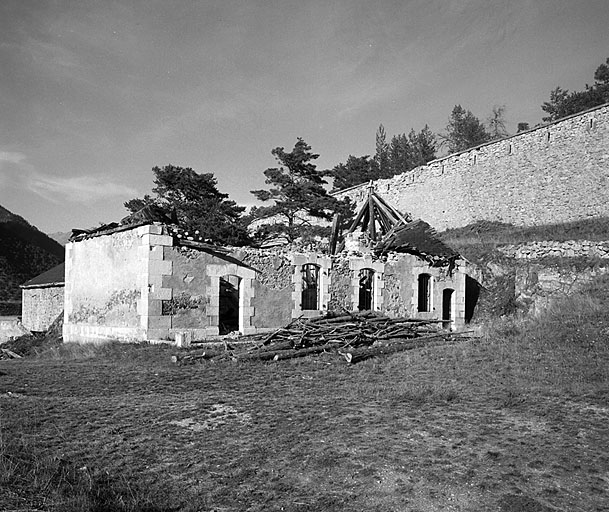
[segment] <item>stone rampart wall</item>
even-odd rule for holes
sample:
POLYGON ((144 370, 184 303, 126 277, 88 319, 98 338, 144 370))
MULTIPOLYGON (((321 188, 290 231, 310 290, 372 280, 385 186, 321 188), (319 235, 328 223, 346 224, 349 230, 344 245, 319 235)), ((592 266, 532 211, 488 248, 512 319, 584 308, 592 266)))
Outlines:
MULTIPOLYGON (((375 182, 377 192, 401 211, 409 213, 428 222, 438 230, 463 226, 479 220, 499 221, 516 225, 537 225, 576 221, 591 217, 609 216, 609 105, 605 105, 511 137, 439 159, 406 173, 375 182)), ((336 193, 337 198, 348 196, 360 204, 366 194, 366 184, 336 193)))
POLYGON ((528 259, 532 260, 553 257, 569 258, 586 257, 605 259, 609 259, 609 241, 570 240, 562 242, 554 241, 542 241, 523 244, 502 246, 497 249, 507 257, 519 259, 528 259))

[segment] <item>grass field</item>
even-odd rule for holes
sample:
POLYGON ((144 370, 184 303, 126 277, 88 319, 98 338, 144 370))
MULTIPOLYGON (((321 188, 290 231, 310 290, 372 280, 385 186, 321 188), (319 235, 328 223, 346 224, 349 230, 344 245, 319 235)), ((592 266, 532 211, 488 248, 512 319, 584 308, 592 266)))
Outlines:
POLYGON ((429 511, 607 511, 609 497, 609 320, 606 316, 608 280, 556 306, 540 319, 499 321, 485 336, 448 346, 421 349, 350 366, 328 355, 274 363, 226 362, 179 367, 169 361, 176 349, 154 346, 57 347, 36 358, 0 362, 0 510, 267 511, 429 511))
MULTIPOLYGON (((483 337, 376 358, 351 366, 329 354, 279 362, 213 362, 181 367, 170 363, 176 348, 132 345, 34 347, 40 355, 0 363, 0 510, 113 511, 465 511, 532 512, 609 510, 609 278, 603 278, 578 294, 555 303, 542 317, 497 317, 482 326, 483 337)), ((487 224, 442 235, 473 261, 487 261, 498 244, 543 239, 606 239, 609 223, 602 221, 526 231, 487 224)))

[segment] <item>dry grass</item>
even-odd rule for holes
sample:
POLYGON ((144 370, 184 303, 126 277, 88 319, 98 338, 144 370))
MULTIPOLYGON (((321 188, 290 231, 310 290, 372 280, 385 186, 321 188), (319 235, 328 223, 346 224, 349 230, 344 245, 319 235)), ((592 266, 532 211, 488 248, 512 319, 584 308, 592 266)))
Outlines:
POLYGON ((557 241, 578 240, 604 241, 609 239, 609 218, 594 218, 576 222, 525 227, 495 222, 483 221, 472 224, 462 228, 450 229, 439 234, 442 240, 467 258, 476 261, 490 254, 498 245, 515 244, 547 240, 557 241))
POLYGON ((557 304, 544 317, 503 320, 488 328, 484 337, 455 345, 426 348, 349 366, 329 355, 277 363, 206 363, 190 367, 176 367, 169 362, 173 349, 151 346, 60 347, 52 356, 0 363, 0 509, 81 510, 280 511, 437 510, 496 511, 604 510, 609 496, 609 358, 607 309, 609 282, 603 281, 585 293, 557 304))

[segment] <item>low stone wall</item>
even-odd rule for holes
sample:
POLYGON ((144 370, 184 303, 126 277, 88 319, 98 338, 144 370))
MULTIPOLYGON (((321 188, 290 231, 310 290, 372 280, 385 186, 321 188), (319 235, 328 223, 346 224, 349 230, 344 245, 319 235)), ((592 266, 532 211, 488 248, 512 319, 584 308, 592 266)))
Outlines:
POLYGON ((25 334, 29 334, 29 332, 22 324, 18 317, 0 317, 0 343, 3 343, 17 337, 21 336, 25 334))
POLYGON ((515 272, 515 290, 516 300, 519 305, 536 314, 540 313, 544 310, 557 298, 575 294, 586 285, 600 276, 609 272, 609 265, 599 266, 581 269, 551 267, 534 263, 521 265, 515 272))
POLYGON ((570 240, 562 242, 554 241, 542 241, 523 244, 501 246, 497 249, 506 256, 511 258, 532 260, 553 257, 569 258, 586 257, 590 257, 604 259, 609 259, 609 241, 570 240))

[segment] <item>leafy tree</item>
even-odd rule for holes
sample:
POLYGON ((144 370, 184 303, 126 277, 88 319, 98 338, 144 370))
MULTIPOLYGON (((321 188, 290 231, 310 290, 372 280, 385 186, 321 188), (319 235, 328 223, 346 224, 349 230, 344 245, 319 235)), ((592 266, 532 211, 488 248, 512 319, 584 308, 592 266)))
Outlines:
POLYGON ((378 178, 378 168, 375 161, 368 155, 357 157, 350 155, 345 163, 339 163, 331 170, 329 174, 333 179, 333 190, 340 190, 376 179, 378 178))
POLYGON ((253 190, 252 194, 262 202, 273 201, 274 205, 255 208, 251 215, 258 220, 270 217, 279 218, 278 222, 264 224, 260 230, 264 233, 282 233, 291 240, 301 237, 329 234, 330 228, 315 225, 314 219, 325 221, 332 219, 334 213, 341 213, 345 222, 352 216, 352 207, 349 200, 339 201, 334 197, 329 195, 323 185, 327 183, 324 178, 329 175, 331 171, 319 171, 313 161, 320 156, 311 152, 311 148, 302 138, 298 138, 292 152, 286 152, 283 147, 277 147, 271 151, 280 165, 263 171, 266 178, 265 183, 271 185, 270 190, 253 190))
POLYGON ((591 86, 586 84, 584 91, 569 92, 568 90, 557 87, 550 92, 550 100, 542 104, 541 109, 549 114, 541 119, 545 122, 550 122, 603 104, 609 102, 609 58, 607 58, 606 63, 601 64, 596 70, 594 75, 595 83, 591 86))
POLYGON ((468 110, 463 109, 460 105, 456 105, 453 109, 446 128, 446 134, 441 137, 448 146, 449 153, 459 152, 484 143, 490 141, 490 135, 477 117, 476 117, 468 110))
POLYGON ((528 122, 519 122, 517 126, 517 131, 518 133, 524 131, 526 131, 530 129, 530 126, 528 122))
POLYGON ((133 213, 148 205, 154 205, 168 212, 175 210, 180 226, 191 232, 199 231, 200 236, 216 243, 231 245, 242 245, 248 242, 247 229, 241 218, 244 208, 237 205, 234 201, 228 200, 228 194, 221 193, 217 187, 217 181, 212 173, 199 174, 192 169, 168 165, 161 168, 156 166, 152 169, 155 187, 151 190, 155 196, 146 195, 142 198, 133 199, 124 203, 125 207, 133 213))
POLYGON ((504 138, 510 135, 507 131, 505 123, 505 117, 506 105, 495 105, 492 109, 492 111, 487 121, 488 127, 488 132, 491 140, 495 140, 504 138))

